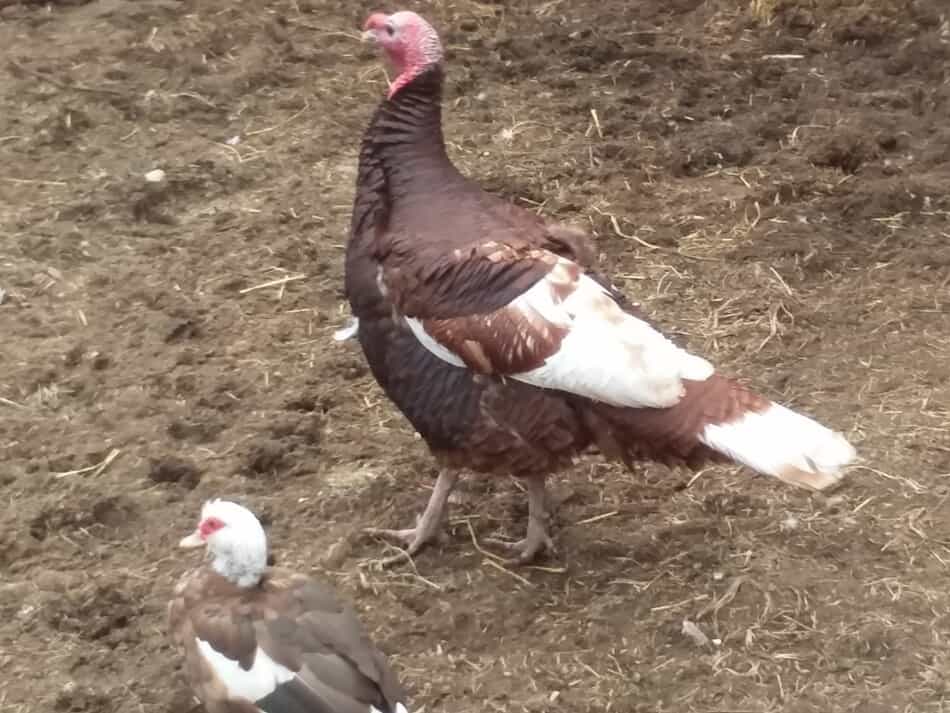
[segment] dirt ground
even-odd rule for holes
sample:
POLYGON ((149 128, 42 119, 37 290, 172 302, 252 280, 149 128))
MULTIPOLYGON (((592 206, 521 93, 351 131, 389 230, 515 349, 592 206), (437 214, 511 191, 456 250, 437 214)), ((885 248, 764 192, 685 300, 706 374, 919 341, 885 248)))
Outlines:
POLYGON ((355 603, 412 693, 413 710, 721 713, 950 711, 950 12, 941 0, 576 0, 412 4, 442 30, 448 47, 447 134, 454 160, 485 185, 543 213, 590 226, 612 273, 651 313, 728 371, 850 435, 864 460, 837 492, 814 496, 735 468, 709 468, 697 476, 648 464, 634 473, 591 459, 555 481, 557 554, 528 569, 499 567, 479 543, 491 535, 519 535, 526 523, 526 499, 511 480, 466 480, 454 502, 449 535, 409 566, 380 572, 371 561, 392 551, 361 528, 407 524, 424 505, 434 470, 423 446, 374 384, 355 345, 330 339, 343 320, 342 266, 360 135, 386 84, 377 58, 356 41, 356 27, 373 5, 343 0, 77 0, 45 3, 0 1, 0 496, 0 710, 177 713, 192 705, 165 633, 165 608, 174 580, 197 559, 174 549, 210 495, 239 499, 263 514, 278 561, 325 576, 355 603), (143 176, 157 168, 167 180, 150 185, 143 176))

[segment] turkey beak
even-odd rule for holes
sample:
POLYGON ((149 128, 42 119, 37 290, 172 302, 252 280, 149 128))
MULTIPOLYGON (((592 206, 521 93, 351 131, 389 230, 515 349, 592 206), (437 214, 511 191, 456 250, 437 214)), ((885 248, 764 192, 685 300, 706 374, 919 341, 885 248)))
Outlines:
POLYGON ((375 30, 366 30, 361 33, 361 41, 365 43, 376 43, 376 34, 375 30))
POLYGON ((199 531, 195 530, 193 533, 183 538, 179 543, 180 548, 192 549, 204 546, 206 544, 199 531))

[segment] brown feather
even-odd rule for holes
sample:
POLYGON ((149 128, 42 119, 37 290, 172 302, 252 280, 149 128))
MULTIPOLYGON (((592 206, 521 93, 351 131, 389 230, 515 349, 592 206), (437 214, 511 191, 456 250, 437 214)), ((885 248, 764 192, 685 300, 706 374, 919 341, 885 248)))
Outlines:
POLYGON ((705 381, 684 381, 685 395, 675 406, 664 409, 623 409, 601 404, 584 403, 582 407, 601 438, 610 439, 612 448, 619 449, 619 457, 628 462, 646 459, 697 466, 710 459, 719 460, 724 458, 701 443, 698 438, 707 425, 731 423, 747 413, 762 411, 771 404, 768 400, 728 378, 715 374, 705 381))
POLYGON ((329 589, 308 577, 272 569, 267 571, 259 584, 250 588, 239 588, 206 565, 184 575, 169 608, 169 625, 175 642, 185 656, 185 673, 194 691, 210 712, 242 712, 242 702, 229 699, 226 688, 197 648, 197 638, 208 642, 215 650, 240 664, 246 670, 251 668, 258 647, 331 701, 336 699, 338 709, 364 711, 370 704, 382 711, 390 711, 406 696, 381 652, 370 642, 351 608, 339 602, 329 589))
POLYGON ((557 352, 568 329, 547 323, 537 315, 528 315, 514 308, 508 307, 483 316, 469 316, 456 319, 428 319, 422 321, 423 329, 437 341, 459 356, 470 369, 482 374, 511 374, 527 371, 541 366, 547 358, 557 352))

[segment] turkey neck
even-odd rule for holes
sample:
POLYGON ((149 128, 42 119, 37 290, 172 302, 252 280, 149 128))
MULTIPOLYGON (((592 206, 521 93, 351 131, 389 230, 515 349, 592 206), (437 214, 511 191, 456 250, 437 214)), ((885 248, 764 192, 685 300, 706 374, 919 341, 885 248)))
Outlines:
POLYGON ((424 71, 405 85, 391 98, 383 103, 369 131, 373 153, 378 160, 386 176, 389 196, 394 208, 410 197, 431 201, 433 192, 444 191, 449 187, 465 180, 453 165, 446 154, 442 126, 442 94, 443 70, 439 65, 424 71))

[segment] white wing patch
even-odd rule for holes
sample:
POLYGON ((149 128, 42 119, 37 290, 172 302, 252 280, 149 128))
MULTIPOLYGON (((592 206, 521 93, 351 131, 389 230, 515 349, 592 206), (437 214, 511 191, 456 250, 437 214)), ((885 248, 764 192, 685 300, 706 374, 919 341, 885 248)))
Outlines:
POLYGON ((351 317, 345 327, 343 327, 334 331, 333 338, 336 341, 344 341, 350 339, 358 333, 359 321, 357 317, 351 317))
POLYGON ((669 407, 675 405, 684 394, 682 379, 705 380, 714 373, 711 363, 679 348, 647 323, 623 311, 601 286, 588 276, 581 274, 576 288, 562 303, 555 302, 555 294, 548 284, 549 277, 541 281, 513 302, 512 306, 524 311, 535 310, 551 323, 568 327, 569 331, 558 352, 547 359, 541 367, 512 377, 537 386, 563 390, 617 406, 630 407, 669 407))
POLYGON ((276 662, 258 647, 255 653, 252 667, 248 670, 242 669, 238 661, 230 659, 215 649, 206 641, 196 637, 198 650, 211 667, 216 675, 226 688, 230 698, 241 698, 254 702, 273 692, 278 686, 291 680, 296 676, 294 672, 276 662))
MULTIPOLYGON (((568 330, 559 350, 536 369, 506 376, 543 388, 561 390, 616 406, 637 408, 648 407, 666 408, 675 405, 684 395, 683 379, 702 381, 714 374, 714 368, 708 361, 682 350, 645 322, 623 311, 602 287, 587 275, 580 274, 576 287, 563 301, 558 299, 558 286, 563 286, 575 265, 562 257, 548 275, 502 309, 519 310, 535 323, 540 319, 568 330)), ((435 355, 456 366, 465 366, 460 358, 430 336, 418 320, 407 319, 410 328, 423 345, 435 355)))
POLYGON ((464 361, 453 352, 444 346, 429 335, 419 320, 412 318, 406 318, 406 321, 411 331, 427 350, 443 360, 457 367, 466 367, 464 361))
MULTIPOLYGON (((401 703, 396 703, 395 710, 394 708, 395 713, 408 713, 407 708, 401 703)), ((381 711, 374 706, 370 706, 369 713, 381 713, 381 711)))

